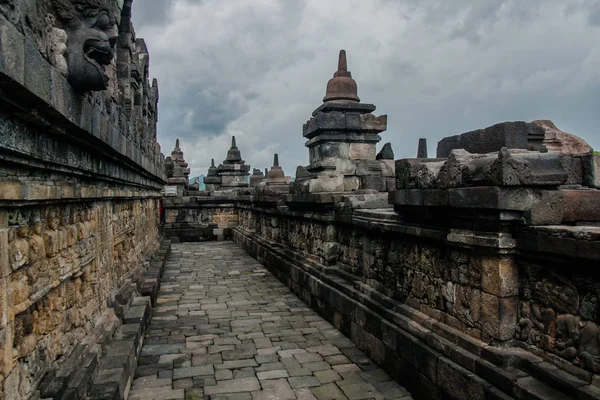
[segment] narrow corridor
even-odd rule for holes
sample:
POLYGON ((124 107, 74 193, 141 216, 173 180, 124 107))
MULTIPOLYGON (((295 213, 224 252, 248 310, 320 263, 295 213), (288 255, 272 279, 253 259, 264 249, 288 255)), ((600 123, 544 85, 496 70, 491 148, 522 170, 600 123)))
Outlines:
POLYGON ((129 400, 156 399, 396 399, 410 400, 409 393, 372 362, 347 338, 302 302, 260 264, 230 242, 174 244, 166 266, 153 318, 149 326, 133 384, 129 396, 129 400))

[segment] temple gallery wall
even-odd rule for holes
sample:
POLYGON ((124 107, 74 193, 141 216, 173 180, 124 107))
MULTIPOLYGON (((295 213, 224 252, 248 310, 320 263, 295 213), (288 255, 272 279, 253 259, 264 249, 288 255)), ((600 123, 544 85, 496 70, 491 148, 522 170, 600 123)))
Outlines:
POLYGON ((171 241, 232 240, 260 262, 405 387, 415 399, 600 399, 600 279, 595 268, 600 260, 600 157, 579 137, 562 131, 550 121, 506 122, 440 140, 435 158, 429 158, 425 140, 413 144, 417 158, 396 160, 389 143, 375 151, 387 128, 387 115, 377 115, 375 105, 361 101, 344 50, 339 53, 337 70, 326 86, 324 99, 298 130, 306 139, 310 163, 286 175, 275 153, 271 169, 251 168, 242 155, 244 144, 234 138, 222 161, 213 159, 203 183, 189 182, 190 168, 184 157, 185 141, 178 141, 166 159, 157 140, 159 84, 151 80, 148 49, 131 24, 131 0, 0 1, 0 399, 127 399, 171 241))
POLYGON ((149 81, 149 55, 144 41, 136 37, 130 20, 131 1, 93 0, 54 0, 50 1, 7 1, 0 6, 0 399, 54 398, 85 398, 86 394, 119 393, 118 379, 102 378, 101 373, 112 353, 111 346, 120 346, 120 354, 127 354, 121 337, 142 334, 142 324, 130 324, 147 271, 158 255, 161 189, 166 182, 164 159, 156 138, 158 86, 156 81, 149 81))
POLYGON ((356 83, 347 68, 346 53, 341 51, 337 71, 327 85, 326 96, 303 127, 310 164, 297 167, 294 183, 287 180, 276 155, 271 170, 251 169, 242 159, 243 143, 234 142, 222 164, 213 162, 204 180, 206 191, 177 178, 189 172, 179 142, 167 163, 167 175, 179 194, 165 197, 163 234, 174 241, 232 240, 267 267, 296 294, 356 343, 359 348, 420 399, 600 399, 598 381, 600 349, 597 263, 600 259, 599 158, 583 140, 558 129, 551 121, 507 122, 441 140, 435 158, 428 158, 425 138, 414 144, 417 158, 396 160, 388 143, 376 154, 375 146, 386 132, 387 116, 375 116, 376 106, 359 102, 356 83))

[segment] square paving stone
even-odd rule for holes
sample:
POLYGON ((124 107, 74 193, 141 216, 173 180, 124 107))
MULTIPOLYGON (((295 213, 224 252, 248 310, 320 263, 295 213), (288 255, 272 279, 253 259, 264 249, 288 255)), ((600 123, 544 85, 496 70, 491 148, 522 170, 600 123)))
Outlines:
POLYGON ((260 385, 258 379, 254 377, 250 378, 242 378, 223 381, 218 382, 216 386, 208 386, 204 388, 205 395, 228 393, 250 392, 260 390, 260 385))
POLYGON ((185 400, 204 400, 203 391, 202 389, 194 388, 190 389, 185 389, 185 400))
POLYGON ((320 383, 315 377, 311 376, 302 376, 300 377, 292 377, 288 378, 288 382, 289 382, 291 387, 295 389, 297 388, 318 386, 321 384, 320 383))
POLYGON ((262 381, 263 380, 275 379, 282 378, 287 378, 289 375, 287 371, 285 370, 268 370, 270 371, 258 372, 257 375, 258 379, 262 381))
POLYGON ((325 361, 332 366, 336 365, 347 364, 351 364, 351 361, 345 356, 341 354, 338 355, 328 356, 324 358, 325 361))
POLYGON ((193 388, 194 386, 193 379, 191 378, 185 378, 183 379, 174 380, 173 383, 173 389, 184 389, 193 388))
POLYGON ((193 379, 194 387, 198 388, 202 388, 206 386, 212 386, 217 384, 217 382, 214 376, 196 376, 191 379, 193 379))
POLYGON ((184 399, 185 393, 184 389, 179 389, 175 390, 170 387, 163 387, 159 388, 150 388, 134 390, 130 391, 128 399, 131 400, 148 400, 152 399, 161 400, 167 400, 184 399))
POLYGON ((370 384, 366 383, 350 383, 346 385, 341 385, 338 381, 338 384, 343 392, 349 400, 353 400, 370 399, 375 398, 378 393, 375 387, 370 384))
POLYGON ((339 373, 350 372, 357 372, 361 371, 360 367, 358 365, 354 364, 339 364, 341 365, 336 365, 332 367, 335 371, 339 373))
POLYGON ((167 344, 151 345, 143 346, 141 356, 161 355, 168 354, 172 354, 181 353, 185 345, 177 343, 179 344, 167 344))
POLYGON ((330 370, 331 366, 327 363, 323 361, 318 361, 320 362, 314 362, 302 364, 302 368, 308 369, 312 372, 326 370, 330 370))
POLYGON ((321 346, 311 347, 306 349, 308 352, 313 353, 317 353, 321 355, 322 356, 329 356, 339 354, 342 352, 335 346, 331 345, 323 345, 321 346))
POLYGON ((324 361, 323 360, 322 356, 316 353, 298 353, 300 354, 295 354, 294 356, 298 362, 302 364, 307 363, 313 362, 324 361))
POLYGON ((259 372, 273 370, 285 369, 284 363, 280 362, 271 362, 269 363, 265 363, 260 365, 260 367, 256 368, 255 369, 256 372, 259 372))
POLYGON ((258 366, 257 362, 253 359, 248 359, 244 360, 226 361, 225 361, 221 364, 215 364, 215 368, 218 369, 235 369, 249 367, 256 367, 258 366))
POLYGON ((252 396, 251 393, 231 393, 229 394, 215 394, 210 396, 210 400, 252 400, 252 396))
POLYGON ((294 348, 296 349, 291 349, 278 351, 278 355, 282 358, 294 357, 297 354, 305 354, 308 352, 304 349, 300 349, 294 348))
POLYGON ((325 371, 320 371, 314 372, 314 376, 323 384, 325 384, 337 381, 342 379, 340 375, 336 372, 332 370, 323 370, 325 371))
POLYGON ((222 364, 222 358, 220 354, 210 354, 200 355, 194 354, 192 357, 192 366, 206 365, 217 364, 222 364))
POLYGON ((223 369, 225 370, 217 370, 215 373, 215 377, 218 381, 219 380, 233 379, 233 375, 232 371, 228 369, 223 369))
POLYGON ((140 377, 135 379, 132 384, 132 389, 141 388, 151 388, 165 386, 171 386, 172 382, 171 378, 162 379, 156 376, 146 376, 140 377))
POLYGON ((295 395, 298 400, 316 400, 316 398, 311 391, 311 388, 299 388, 294 390, 295 395))
POLYGON ((191 377, 198 376, 210 375, 214 375, 214 369, 212 365, 203 365, 201 366, 189 367, 174 369, 173 372, 173 379, 178 379, 191 377))
POLYGON ((347 398, 337 386, 332 383, 327 384, 311 388, 312 393, 313 393, 317 400, 347 400, 347 398))

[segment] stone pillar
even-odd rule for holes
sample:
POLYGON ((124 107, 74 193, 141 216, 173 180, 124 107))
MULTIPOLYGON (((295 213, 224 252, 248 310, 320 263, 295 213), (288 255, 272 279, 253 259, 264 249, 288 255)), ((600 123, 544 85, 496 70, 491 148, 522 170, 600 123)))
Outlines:
POLYGON ((419 141, 417 153, 417 158, 428 158, 427 139, 425 138, 420 138, 419 141))
POLYGON ((385 184, 385 191, 395 190, 395 166, 394 153, 390 143, 386 143, 381 150, 377 155, 376 159, 379 160, 381 167, 381 174, 385 184))
POLYGON ((481 283, 482 292, 481 297, 481 304, 482 332, 497 340, 502 341, 510 340, 514 335, 516 327, 518 311, 519 277, 517 264, 513 258, 505 257, 490 257, 484 256, 477 259, 477 262, 480 263, 482 280, 481 283))

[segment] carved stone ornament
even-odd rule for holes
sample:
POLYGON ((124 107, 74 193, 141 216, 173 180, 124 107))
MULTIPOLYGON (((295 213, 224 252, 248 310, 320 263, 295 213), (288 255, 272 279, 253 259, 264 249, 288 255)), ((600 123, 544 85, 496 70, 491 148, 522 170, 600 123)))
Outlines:
POLYGON ((107 90, 109 78, 105 71, 105 66, 110 64, 114 56, 114 49, 117 39, 115 10, 113 2, 106 0, 53 0, 57 27, 65 31, 67 36, 66 64, 68 68, 67 79, 74 88, 80 92, 107 90))

